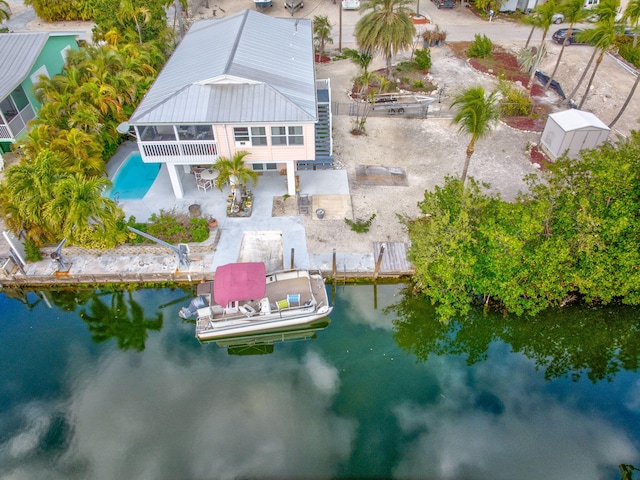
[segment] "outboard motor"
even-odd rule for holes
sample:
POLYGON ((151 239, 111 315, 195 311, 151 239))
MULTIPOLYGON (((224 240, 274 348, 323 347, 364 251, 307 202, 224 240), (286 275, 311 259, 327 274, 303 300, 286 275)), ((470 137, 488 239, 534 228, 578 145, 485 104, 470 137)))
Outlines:
POLYGON ((188 319, 193 318, 196 314, 198 309, 203 308, 209 306, 206 298, 204 295, 200 295, 192 299, 188 307, 181 308, 179 312, 179 316, 184 319, 188 319))

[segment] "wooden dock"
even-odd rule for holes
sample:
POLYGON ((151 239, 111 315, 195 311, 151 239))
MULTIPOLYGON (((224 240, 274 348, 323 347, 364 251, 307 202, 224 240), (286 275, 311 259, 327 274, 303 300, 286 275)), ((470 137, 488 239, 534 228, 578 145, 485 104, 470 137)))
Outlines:
POLYGON ((376 263, 377 274, 387 276, 405 275, 414 273, 415 269, 407 257, 407 252, 408 244, 403 242, 373 242, 373 254, 377 262, 380 261, 379 265, 376 263), (384 251, 381 256, 381 251, 384 245, 384 251))

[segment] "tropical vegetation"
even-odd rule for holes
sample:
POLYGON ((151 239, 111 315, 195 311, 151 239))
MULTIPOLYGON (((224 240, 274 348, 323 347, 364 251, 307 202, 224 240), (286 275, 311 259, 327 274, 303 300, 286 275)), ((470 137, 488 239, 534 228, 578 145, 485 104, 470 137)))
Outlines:
POLYGON ((123 213, 111 199, 101 196, 111 185, 105 174, 106 161, 113 155, 123 138, 115 128, 122 122, 128 119, 149 87, 167 57, 154 40, 140 45, 138 31, 133 37, 133 43, 123 42, 120 34, 115 30, 105 36, 108 41, 68 52, 66 64, 61 74, 48 78, 43 76, 35 86, 35 96, 41 104, 37 119, 32 120, 30 132, 15 144, 22 158, 19 164, 8 169, 0 186, 0 211, 8 228, 18 235, 22 235, 36 247, 59 242, 65 237, 70 244, 94 248, 111 248, 126 241, 132 236, 125 227, 123 213))
POLYGON ((11 12, 9 5, 5 0, 0 0, 0 22, 1 22, 10 18, 11 12))
POLYGON ((312 22, 314 39, 316 50, 318 53, 318 61, 321 61, 325 51, 325 47, 327 43, 333 43, 333 40, 330 35, 332 26, 327 16, 314 16, 312 22))
POLYGON ((238 206, 241 202, 241 198, 245 184, 251 180, 256 184, 258 176, 257 172, 250 167, 244 162, 244 158, 251 153, 245 151, 237 151, 231 159, 223 156, 219 157, 213 167, 218 170, 218 175, 215 181, 215 186, 222 191, 225 184, 229 184, 233 197, 233 203, 238 206))
POLYGON ((474 86, 464 90, 456 95, 451 104, 451 108, 458 109, 452 122, 458 125, 459 129, 459 133, 470 135, 470 140, 466 150, 466 155, 460 182, 464 185, 467 175, 470 160, 475 150, 475 145, 478 140, 490 135, 500 115, 500 110, 498 104, 498 92, 496 91, 486 94, 484 88, 480 86, 474 86))
POLYGON ((361 4, 360 13, 366 12, 356 25, 354 33, 360 50, 365 52, 382 54, 386 61, 386 75, 391 80, 391 63, 393 55, 401 51, 411 49, 416 32, 412 19, 408 15, 412 11, 409 6, 416 2, 412 0, 369 0, 361 4))
POLYGON ((558 307, 575 300, 582 300, 587 304, 610 304, 618 301, 631 305, 640 304, 640 252, 637 247, 640 225, 637 214, 640 208, 640 164, 640 133, 634 131, 630 138, 582 152, 578 159, 560 158, 540 174, 527 177, 528 193, 523 193, 513 202, 506 202, 497 195, 489 193, 472 178, 464 185, 459 178, 448 177, 442 186, 426 192, 419 206, 424 215, 406 221, 411 241, 409 256, 415 267, 415 288, 428 296, 435 306, 438 317, 443 321, 469 313, 474 305, 481 304, 518 315, 533 315, 550 307, 558 307))

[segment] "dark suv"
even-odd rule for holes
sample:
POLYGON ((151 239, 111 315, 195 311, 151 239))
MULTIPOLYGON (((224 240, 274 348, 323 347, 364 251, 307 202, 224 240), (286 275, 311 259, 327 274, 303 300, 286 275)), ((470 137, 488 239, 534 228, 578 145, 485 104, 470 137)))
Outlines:
POLYGON ((438 9, 443 8, 454 8, 456 4, 456 0, 432 0, 437 7, 438 9))
MULTIPOLYGON (((552 36, 553 41, 559 44, 563 44, 565 40, 568 30, 568 28, 561 28, 555 32, 552 36)), ((567 45, 576 44, 582 43, 577 40, 577 35, 583 31, 578 28, 573 28, 570 36, 567 41, 567 45)))

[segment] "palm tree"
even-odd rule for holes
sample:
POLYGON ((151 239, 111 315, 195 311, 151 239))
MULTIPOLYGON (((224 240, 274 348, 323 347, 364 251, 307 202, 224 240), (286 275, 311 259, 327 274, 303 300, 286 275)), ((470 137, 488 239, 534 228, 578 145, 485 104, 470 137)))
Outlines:
POLYGON ((361 7, 361 12, 369 11, 357 22, 354 33, 361 50, 373 53, 378 52, 386 58, 386 77, 391 78, 391 62, 392 56, 402 50, 411 48, 416 31, 414 24, 408 14, 413 11, 408 7, 416 2, 413 0, 367 0, 361 7))
POLYGON ((553 25, 553 15, 556 13, 557 5, 555 0, 549 0, 546 2, 539 5, 534 9, 538 18, 538 27, 543 29, 543 33, 537 57, 531 70, 527 88, 531 88, 535 75, 538 66, 542 57, 543 48, 549 28, 553 25))
POLYGON ((463 91, 454 98, 451 107, 458 106, 458 111, 452 122, 459 125, 459 133, 471 134, 471 138, 466 150, 466 157, 461 178, 462 185, 464 185, 471 157, 475 150, 475 144, 477 140, 489 135, 492 131, 495 124, 499 118, 498 97, 495 91, 486 96, 483 86, 474 86, 463 91))
POLYGON ((5 20, 9 20, 11 12, 10 8, 8 4, 5 0, 0 0, 0 22, 1 22, 5 20))
POLYGON ((60 235, 69 239, 72 243, 82 246, 86 244, 91 245, 100 237, 103 247, 112 248, 118 244, 119 237, 122 233, 118 228, 117 223, 122 215, 120 210, 113 200, 102 196, 103 192, 112 184, 106 177, 87 177, 80 173, 69 175, 57 182, 54 188, 54 196, 44 207, 47 216, 55 221, 60 235))
POLYGON ((225 183, 229 183, 234 197, 234 204, 240 204, 243 187, 251 179, 256 184, 258 176, 257 172, 250 168, 245 164, 244 159, 251 152, 243 151, 237 151, 230 160, 228 157, 219 157, 214 167, 219 173, 215 181, 216 187, 222 190, 225 183))
POLYGON ((625 101, 625 102, 616 116, 611 122, 608 127, 612 129, 613 127, 625 111, 633 96, 640 80, 640 74, 636 74, 636 77, 633 85, 625 101))
POLYGON ((362 74, 366 74, 369 66, 373 58, 370 52, 348 48, 345 48, 343 51, 344 56, 352 60, 352 62, 362 69, 362 74))
POLYGON ((597 70, 603 59, 605 54, 612 46, 615 40, 616 32, 615 22, 613 17, 601 18, 597 23, 595 28, 582 32, 581 39, 594 46, 595 51, 599 53, 584 94, 578 106, 581 109, 587 97, 597 70))
POLYGON ((320 62, 324 54, 325 47, 326 43, 333 43, 333 40, 330 36, 332 26, 327 16, 314 16, 313 21, 313 26, 314 40, 317 44, 317 49, 320 62))
POLYGON ((637 44, 637 38, 638 26, 640 19, 640 0, 630 0, 625 9, 623 17, 623 21, 629 20, 634 32, 633 39, 633 48, 636 48, 637 44))
POLYGON ((579 23, 586 18, 588 10, 584 10, 584 0, 564 0, 559 7, 560 12, 564 14, 565 20, 570 23, 563 43, 553 70, 547 82, 544 87, 545 92, 548 89, 553 80, 558 68, 566 46, 570 38, 575 23, 579 23))

